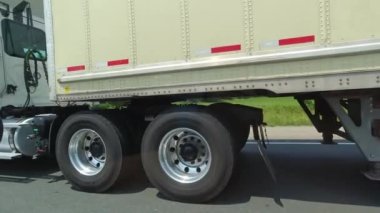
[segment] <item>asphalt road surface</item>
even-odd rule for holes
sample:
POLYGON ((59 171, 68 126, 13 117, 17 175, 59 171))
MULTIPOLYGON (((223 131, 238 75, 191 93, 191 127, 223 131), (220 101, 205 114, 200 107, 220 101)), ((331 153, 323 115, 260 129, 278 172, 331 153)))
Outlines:
POLYGON ((380 212, 380 183, 367 180, 360 173, 366 166, 366 162, 356 146, 348 144, 334 145, 320 145, 314 141, 294 140, 286 143, 281 142, 271 143, 268 148, 268 153, 277 172, 278 184, 272 181, 254 143, 249 142, 240 155, 236 170, 226 190, 213 202, 206 204, 187 204, 170 201, 162 198, 156 189, 150 185, 136 157, 136 168, 133 168, 133 174, 128 181, 119 184, 107 194, 91 194, 73 190, 61 174, 55 162, 44 160, 33 161, 22 159, 14 161, 0 161, 0 213, 44 212, 65 212, 70 213, 81 212, 85 213, 106 212, 185 212, 287 212, 291 213, 336 212, 361 212, 365 213, 380 212))

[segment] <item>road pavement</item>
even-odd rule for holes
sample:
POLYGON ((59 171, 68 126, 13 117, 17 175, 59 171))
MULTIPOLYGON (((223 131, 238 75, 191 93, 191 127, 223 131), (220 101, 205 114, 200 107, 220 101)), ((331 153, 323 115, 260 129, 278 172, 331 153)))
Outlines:
MULTIPOLYGON (((268 147, 268 154, 276 170, 278 184, 272 181, 254 142, 250 141, 240 154, 234 174, 226 190, 215 200, 207 204, 187 204, 167 200, 161 196, 155 188, 150 185, 141 167, 141 163, 138 156, 134 156, 135 168, 131 168, 132 173, 127 181, 120 183, 106 194, 94 194, 75 191, 63 177, 54 161, 44 160, 33 160, 22 159, 14 161, 0 161, 0 213, 65 212, 70 213, 81 212, 85 213, 106 212, 187 212, 287 212, 291 213, 302 212, 312 213, 317 212, 363 212, 367 213, 380 212, 380 183, 367 180, 360 173, 366 166, 366 162, 358 149, 353 144, 343 142, 338 145, 320 145, 318 136, 306 135, 303 139, 295 137, 291 138, 283 136, 283 140, 273 140, 268 147)), ((297 131, 294 127, 283 132, 297 131)), ((281 131, 268 129, 268 133, 275 131, 281 131)), ((272 134, 272 139, 280 136, 272 134)), ((301 132, 312 131, 310 128, 301 132)))

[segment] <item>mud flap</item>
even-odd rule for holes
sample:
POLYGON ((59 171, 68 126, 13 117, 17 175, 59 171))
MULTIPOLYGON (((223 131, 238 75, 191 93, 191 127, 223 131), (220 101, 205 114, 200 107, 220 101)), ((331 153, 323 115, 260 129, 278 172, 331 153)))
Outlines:
POLYGON ((274 182, 277 183, 276 173, 272 163, 269 158, 268 154, 267 153, 267 148, 266 144, 267 138, 265 127, 264 125, 252 125, 252 131, 253 129, 255 139, 257 142, 258 149, 261 156, 274 182))

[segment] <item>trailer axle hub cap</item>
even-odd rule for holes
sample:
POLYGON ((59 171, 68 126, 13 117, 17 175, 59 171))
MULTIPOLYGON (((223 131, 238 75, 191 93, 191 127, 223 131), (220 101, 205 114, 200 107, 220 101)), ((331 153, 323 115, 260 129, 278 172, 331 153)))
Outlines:
POLYGON ((182 183, 193 183, 198 181, 204 177, 209 171, 211 163, 211 154, 209 144, 202 135, 196 131, 188 128, 178 128, 169 132, 162 138, 159 149, 159 159, 161 167, 166 174, 175 181, 182 183))
POLYGON ((101 157, 104 153, 104 147, 102 143, 97 140, 97 141, 94 142, 90 144, 90 152, 92 155, 93 156, 97 158, 101 157))
POLYGON ((198 155, 198 151, 197 147, 191 144, 186 144, 181 148, 180 149, 180 154, 182 158, 186 161, 192 161, 196 160, 196 159, 198 155))

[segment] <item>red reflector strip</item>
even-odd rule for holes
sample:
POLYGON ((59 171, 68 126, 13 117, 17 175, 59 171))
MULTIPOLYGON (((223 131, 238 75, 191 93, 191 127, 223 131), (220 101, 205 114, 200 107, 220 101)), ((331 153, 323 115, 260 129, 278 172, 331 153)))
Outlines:
POLYGON ((67 67, 67 71, 70 72, 81 71, 85 70, 85 65, 78 65, 80 66, 75 66, 67 67))
POLYGON ((108 61, 107 64, 109 66, 114 66, 125 65, 129 64, 129 59, 124 59, 120 60, 108 61))
POLYGON ((279 40, 279 45, 281 46, 297 44, 308 43, 315 42, 315 36, 313 35, 311 36, 307 36, 291 38, 283 39, 279 40))
POLYGON ((235 51, 239 51, 241 50, 241 46, 240 44, 238 45, 233 45, 227 46, 215 47, 211 49, 211 52, 212 54, 221 53, 235 51))

